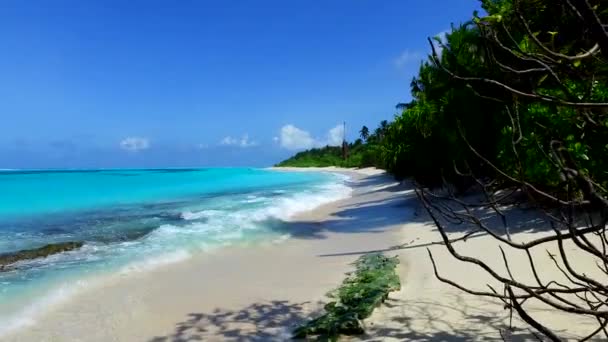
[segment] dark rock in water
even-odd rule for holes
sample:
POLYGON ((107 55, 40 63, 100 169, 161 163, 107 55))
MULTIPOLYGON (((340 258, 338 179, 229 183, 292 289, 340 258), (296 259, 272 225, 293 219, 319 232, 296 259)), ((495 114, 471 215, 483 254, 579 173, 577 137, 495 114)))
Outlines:
POLYGON ((171 213, 163 212, 156 215, 155 216, 155 217, 167 222, 175 222, 184 221, 183 217, 182 217, 181 213, 171 213))
POLYGON ((155 226, 141 227, 142 228, 123 230, 119 230, 116 232, 109 233, 107 232, 103 235, 89 237, 91 241, 107 244, 137 240, 144 237, 154 230, 159 226, 155 225, 155 226))
POLYGON ((64 229, 58 228, 48 228, 40 230, 42 231, 40 232, 45 235, 53 235, 66 234, 69 232, 64 229))
POLYGON ((49 244, 39 248, 23 250, 11 253, 0 254, 0 271, 6 270, 8 266, 22 260, 28 260, 40 258, 44 258, 51 255, 73 250, 78 249, 83 246, 83 242, 63 242, 59 243, 49 244))

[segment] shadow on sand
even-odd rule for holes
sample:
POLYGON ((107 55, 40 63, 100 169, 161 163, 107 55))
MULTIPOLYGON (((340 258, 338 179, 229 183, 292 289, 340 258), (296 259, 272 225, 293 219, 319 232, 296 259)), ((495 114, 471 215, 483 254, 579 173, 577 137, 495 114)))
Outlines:
MULTIPOLYGON (((368 334, 354 339, 368 341, 402 340, 417 341, 504 341, 498 331, 504 331, 510 341, 536 340, 528 330, 506 330, 504 315, 497 316, 494 312, 485 313, 478 308, 468 307, 464 299, 460 299, 456 307, 453 300, 439 300, 430 302, 412 300, 404 302, 391 299, 384 304, 387 310, 398 307, 402 314, 394 315, 380 326, 368 326, 368 334), (448 317, 449 312, 456 313, 464 323, 457 326, 448 317)), ((288 341, 294 327, 319 314, 317 310, 310 310, 311 306, 319 308, 321 304, 299 303, 278 300, 270 302, 255 303, 239 309, 231 310, 218 308, 211 312, 190 313, 183 321, 176 324, 174 331, 164 336, 153 337, 150 342, 216 341, 288 341)), ((392 192, 385 200, 371 200, 352 206, 343 206, 328 219, 321 221, 272 222, 272 228, 276 231, 289 234, 296 239, 325 239, 328 232, 345 234, 358 233, 380 233, 397 224, 420 223, 427 225, 432 230, 437 230, 418 200, 411 185, 386 184, 386 175, 370 176, 359 182, 348 184, 357 191, 367 187, 366 192, 392 192)), ((514 207, 505 210, 511 233, 550 229, 546 221, 539 219, 537 212, 522 213, 521 209, 514 207)), ((441 238, 437 232, 437 242, 419 243, 414 240, 404 244, 392 246, 379 250, 364 250, 335 254, 318 255, 324 257, 360 254, 426 247, 439 242, 441 238)), ((476 213, 489 225, 495 225, 500 218, 479 208, 476 213)), ((458 233, 468 232, 471 226, 451 224, 447 227, 449 232, 458 233)))
POLYGON ((382 233, 395 225, 410 221, 413 219, 418 201, 413 190, 397 183, 386 185, 386 176, 372 176, 356 183, 349 184, 355 192, 365 188, 365 194, 376 192, 389 192, 390 194, 381 199, 370 199, 353 205, 339 204, 336 211, 330 217, 321 221, 309 220, 297 220, 288 222, 277 220, 270 223, 271 229, 282 234, 290 234, 291 238, 302 239, 326 239, 326 233, 339 233, 343 234, 354 233, 382 233), (378 189, 373 188, 378 185, 378 189))
POLYGON ((240 342, 251 341, 285 341, 290 339, 292 329, 299 324, 303 323, 312 315, 317 314, 309 312, 310 302, 292 303, 280 299, 266 303, 255 303, 238 310, 215 309, 212 313, 190 313, 185 321, 177 323, 173 332, 168 335, 155 337, 149 341, 152 342, 216 341, 236 341, 240 342))
MULTIPOLYGON (((409 341, 443 341, 454 342, 477 341, 525 341, 538 340, 531 330, 514 327, 512 329, 508 327, 508 318, 507 313, 498 315, 494 312, 484 312, 482 307, 473 307, 467 304, 466 298, 456 294, 455 298, 441 302, 437 301, 423 301, 419 300, 403 301, 390 299, 384 304, 390 309, 396 307, 402 307, 404 315, 393 317, 380 327, 368 326, 368 334, 361 340, 368 341, 383 341, 389 339, 409 341), (448 319, 455 316, 460 317, 460 320, 448 319)), ((488 306, 497 304, 488 300, 488 306)), ((514 317, 514 322, 518 320, 514 317)))
MULTIPOLYGON (((343 253, 318 255, 322 257, 357 255, 376 252, 386 252, 403 249, 425 248, 434 245, 443 244, 437 228, 420 202, 412 189, 399 185, 398 190, 406 194, 390 196, 387 200, 363 202, 354 207, 343 208, 333 215, 336 219, 327 220, 327 225, 313 230, 309 229, 313 222, 298 221, 292 228, 296 229, 296 233, 291 235, 297 238, 323 238, 323 231, 328 231, 342 233, 351 233, 364 232, 368 233, 381 232, 392 226, 399 224, 420 224, 428 226, 429 230, 437 233, 437 237, 434 241, 418 243, 418 237, 404 243, 380 249, 351 251, 343 253)), ((533 208, 523 209, 511 204, 501 209, 510 234, 552 231, 550 220, 539 210, 533 208)), ((477 208, 469 208, 471 214, 479 218, 482 223, 499 235, 505 236, 506 232, 502 223, 502 218, 492 209, 479 207, 477 208)), ((460 223, 448 222, 440 216, 439 220, 448 234, 465 234, 478 227, 470 223, 460 223)), ((486 236, 486 232, 479 232, 472 235, 467 239, 473 239, 486 236)), ((465 211, 452 204, 447 204, 462 213, 465 211)), ((381 191, 390 191, 385 188, 381 191)))
MULTIPOLYGON (((500 335, 500 330, 509 336, 509 341, 529 341, 535 337, 528 331, 519 329, 508 331, 504 316, 499 317, 493 314, 484 314, 479 309, 469 308, 462 297, 456 307, 435 302, 387 300, 384 304, 387 310, 396 307, 403 307, 403 315, 389 318, 381 327, 367 326, 368 334, 360 336, 353 336, 352 340, 370 341, 401 340, 414 341, 446 341, 453 342, 476 341, 503 341, 500 335), (455 312, 470 324, 459 326, 453 326, 446 316, 455 312)), ((167 335, 154 337, 149 342, 219 341, 249 342, 276 341, 287 341, 291 339, 291 332, 295 326, 304 322, 311 317, 315 317, 320 313, 307 310, 308 303, 291 303, 287 301, 273 301, 266 303, 256 303, 238 310, 217 309, 209 313, 192 313, 183 321, 176 324, 174 331, 167 335)))

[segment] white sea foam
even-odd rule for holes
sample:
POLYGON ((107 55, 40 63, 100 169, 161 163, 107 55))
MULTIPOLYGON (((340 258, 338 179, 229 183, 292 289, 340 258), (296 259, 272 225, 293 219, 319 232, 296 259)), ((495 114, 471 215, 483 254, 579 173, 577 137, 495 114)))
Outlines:
POLYGON ((250 195, 244 200, 242 201, 245 203, 259 203, 265 201, 265 198, 252 195, 250 195))
POLYGON ((347 198, 352 194, 352 188, 340 183, 334 184, 328 184, 321 186, 316 189, 295 194, 291 196, 279 197, 276 202, 269 206, 259 210, 252 215, 253 220, 258 221, 262 221, 271 218, 275 218, 287 221, 297 214, 312 210, 322 205, 347 198))
POLYGON ((204 210, 196 212, 187 211, 181 214, 185 220, 195 220, 206 218, 208 223, 198 228, 219 231, 226 229, 228 234, 228 228, 244 229, 253 228, 258 228, 258 224, 269 219, 277 219, 285 221, 289 221, 292 217, 303 212, 312 210, 322 205, 349 197, 352 193, 352 189, 343 183, 349 178, 344 176, 339 178, 342 181, 335 183, 330 183, 316 186, 306 190, 289 194, 286 190, 276 190, 272 192, 281 195, 264 198, 250 195, 246 198, 245 203, 259 203, 266 202, 263 207, 222 210, 204 210), (210 226, 214 227, 217 229, 210 228, 210 226))
POLYGON ((26 306, 18 312, 10 315, 10 317, 0 317, 0 321, 4 323, 0 325, 0 338, 20 329, 26 328, 34 325, 37 319, 52 307, 61 303, 64 302, 77 293, 88 287, 89 283, 85 280, 79 280, 64 284, 40 298, 36 301, 26 306))
POLYGON ((206 218, 223 214, 223 212, 219 210, 203 210, 198 212, 186 211, 182 213, 181 214, 181 218, 185 220, 198 220, 204 218, 206 218))
POLYGON ((289 234, 284 234, 273 240, 272 239, 272 243, 277 244, 283 243, 284 242, 291 238, 291 235, 289 234))
POLYGON ((119 273, 123 275, 128 274, 135 272, 144 272, 153 270, 163 266, 180 262, 186 260, 191 257, 191 254, 184 250, 179 250, 172 253, 167 253, 154 257, 149 257, 143 260, 131 263, 120 270, 119 273))
MULTIPOLYGON (((68 300, 79 293, 88 289, 92 286, 102 283, 106 277, 112 275, 107 275, 95 279, 91 278, 75 280, 61 284, 36 300, 16 312, 12 312, 6 316, 0 313, 0 339, 5 336, 18 330, 30 327, 35 324, 37 319, 54 307, 68 300)), ((191 254, 184 250, 179 250, 175 252, 162 254, 156 257, 149 257, 139 261, 132 262, 118 271, 117 275, 127 275, 136 272, 145 272, 153 270, 159 267, 183 261, 191 257, 191 254)))
MULTIPOLYGON (((124 276, 136 272, 147 272, 163 266, 184 261, 191 257, 193 252, 210 250, 215 247, 224 246, 238 240, 244 239, 248 230, 264 230, 268 220, 289 221, 294 215, 317 208, 322 205, 349 197, 353 190, 344 184, 346 177, 342 177, 341 181, 314 186, 299 192, 280 190, 273 191, 274 196, 264 196, 260 194, 244 196, 242 200, 226 202, 226 208, 220 204, 219 208, 196 211, 191 210, 181 213, 181 218, 186 222, 174 224, 164 224, 141 239, 106 245, 87 244, 79 250, 48 257, 44 262, 54 263, 64 258, 73 258, 75 262, 95 262, 110 256, 118 256, 113 263, 118 275, 124 276)), ((12 313, 9 318, 0 316, 0 336, 25 327, 31 326, 40 315, 50 308, 68 299, 79 291, 98 283, 97 278, 86 278, 89 280, 81 280, 61 285, 22 309, 12 313)), ((280 243, 290 238, 289 234, 284 234, 272 239, 271 243, 280 243)))

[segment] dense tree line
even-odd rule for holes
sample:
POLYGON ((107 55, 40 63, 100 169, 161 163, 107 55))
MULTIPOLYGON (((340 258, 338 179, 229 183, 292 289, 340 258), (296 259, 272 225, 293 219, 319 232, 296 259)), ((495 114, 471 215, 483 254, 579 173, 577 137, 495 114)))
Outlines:
POLYGON ((276 165, 280 167, 326 167, 330 166, 349 167, 373 167, 386 168, 381 154, 383 142, 390 126, 388 121, 383 120, 375 130, 371 133, 368 127, 363 126, 359 132, 360 138, 351 143, 345 144, 346 150, 344 152, 343 147, 335 146, 329 146, 314 148, 300 152, 276 165))
MULTIPOLYGON (((438 279, 471 294, 499 299, 540 335, 539 340, 561 341, 559 327, 546 325, 528 305, 535 302, 547 309, 581 317, 595 323, 581 340, 602 337, 608 340, 608 287, 605 280, 608 275, 608 64, 608 0, 481 0, 484 14, 475 13, 469 22, 454 27, 445 39, 433 38, 428 41, 432 51, 411 82, 411 102, 396 105, 400 112, 391 123, 383 122, 372 135, 366 126, 361 129, 362 140, 357 148, 375 155, 368 162, 388 170, 398 178, 412 178, 417 185, 416 192, 435 224, 448 250, 456 259, 482 269, 503 287, 466 288, 455 280, 442 278, 429 250, 438 279), (534 280, 520 279, 452 247, 463 239, 451 240, 443 220, 467 223, 471 228, 465 235, 488 234, 504 247, 527 253, 534 280), (511 241, 508 223, 501 209, 507 207, 506 196, 524 194, 525 201, 545 213, 548 233, 526 241, 511 241), (566 277, 540 278, 531 249, 551 247, 558 249, 559 255, 551 255, 560 274, 566 277), (432 189, 451 184, 447 189, 467 190, 473 185, 484 194, 480 202, 468 203, 455 192, 438 196, 432 189), (591 256, 603 275, 591 276, 570 260, 576 252, 591 256), (483 223, 489 213, 495 213, 504 226, 504 233, 483 223), (563 247, 567 239, 575 247, 573 251, 563 247)), ((509 269, 509 259, 501 249, 505 265, 509 269)), ((362 161, 355 158, 350 166, 357 166, 362 161)))
MULTIPOLYGON (((583 341, 601 334, 608 339, 608 289, 603 278, 593 278, 570 264, 564 241, 569 240, 582 252, 595 258, 599 269, 608 276, 608 54, 608 0, 481 0, 483 14, 475 13, 469 22, 453 27, 445 39, 433 38, 428 40, 432 51, 411 82, 411 102, 397 104, 399 112, 391 123, 383 122, 372 135, 367 127, 362 127, 359 150, 375 155, 365 161, 388 170, 398 178, 412 178, 418 186, 416 191, 441 233, 444 243, 455 258, 480 267, 503 285, 505 289, 486 291, 462 288, 457 282, 439 278, 470 293, 499 299, 545 338, 556 341, 561 340, 555 330, 538 321, 525 306, 532 298, 551 309, 590 318, 598 324, 583 341), (536 278, 536 282, 523 282, 490 267, 481 260, 462 255, 454 249, 441 221, 440 216, 471 223, 474 233, 488 234, 508 247, 529 253, 530 249, 556 243, 560 254, 554 261, 569 282, 536 278), (493 211, 506 222, 501 211, 503 193, 526 195, 526 201, 544 211, 550 219, 549 231, 555 233, 522 243, 511 241, 507 226, 503 235, 484 225, 483 218, 471 213, 481 207, 493 211), (455 192, 440 198, 431 191, 447 184, 462 192, 474 185, 486 195, 483 203, 467 204, 455 192), (448 205, 437 205, 436 199, 453 201, 460 211, 448 205)), ((535 270, 534 258, 528 253, 531 269, 535 270)), ((361 166, 358 158, 348 166, 361 166)))
MULTIPOLYGON (((490 0, 483 0, 482 5, 487 15, 481 18, 476 12, 471 22, 453 28, 445 41, 433 39, 433 54, 421 65, 419 73, 411 82, 412 102, 398 106, 404 109, 390 126, 383 147, 383 159, 388 169, 399 177, 413 177, 423 185, 436 186, 446 181, 457 184, 466 183, 461 173, 496 178, 496 170, 487 164, 494 165, 511 177, 525 180, 540 187, 558 191, 563 185, 558 163, 546 156, 554 152, 551 145, 559 142, 571 158, 571 162, 605 188, 608 180, 608 113, 601 103, 608 102, 606 53, 598 47, 602 32, 595 33, 577 13, 569 8, 575 2, 490 0)), ((599 22, 607 22, 608 4, 604 1, 588 1, 599 22)))
MULTIPOLYGON (((517 1, 517 6, 510 0, 483 0, 484 17, 475 12, 471 21, 455 27, 443 40, 438 37, 430 39, 434 52, 421 64, 418 74, 411 82, 411 102, 396 105, 399 112, 391 123, 383 121, 372 134, 366 126, 361 129, 362 139, 350 145, 350 160, 342 160, 339 148, 328 147, 301 153, 282 164, 296 166, 293 161, 306 159, 308 166, 334 165, 345 166, 377 166, 385 168, 399 178, 411 177, 424 186, 436 187, 448 182, 466 190, 472 179, 461 175, 472 173, 479 177, 495 177, 496 170, 488 166, 488 162, 515 178, 523 178, 543 188, 558 191, 563 184, 558 167, 547 155, 551 153, 551 143, 558 137, 577 165, 587 172, 604 187, 608 187, 608 120, 606 109, 596 105, 584 106, 588 102, 608 102, 607 66, 604 53, 595 42, 594 33, 564 4, 546 0, 517 1), (560 58, 560 56, 578 56, 589 53, 589 58, 560 58), (324 162, 313 165, 318 158, 330 155, 336 158, 324 158, 324 162), (580 103, 584 105, 570 106, 563 103, 580 103), (515 138, 518 148, 512 147, 515 138)), ((608 15, 605 1, 589 1, 602 23, 608 15)))
MULTIPOLYGON (((598 338, 608 340, 608 251, 608 174, 606 153, 608 149, 608 2, 604 0, 482 0, 486 15, 476 15, 469 25, 452 31, 446 43, 437 42, 442 48, 440 57, 434 44, 430 61, 422 68, 418 79, 425 81, 421 96, 417 94, 419 87, 413 85, 414 99, 395 122, 392 143, 384 152, 393 159, 392 168, 401 171, 400 154, 394 147, 411 143, 400 134, 413 132, 442 142, 455 154, 438 157, 434 177, 418 174, 418 166, 410 175, 420 181, 416 192, 436 226, 449 253, 464 264, 481 269, 494 281, 493 285, 462 286, 457 279, 442 278, 430 249, 429 254, 438 279, 470 294, 497 299, 532 328, 538 340, 562 341, 566 333, 563 328, 540 317, 541 310, 569 315, 577 325, 590 323, 578 338, 582 341, 598 338), (474 234, 489 235, 499 245, 504 267, 491 266, 488 262, 454 247, 458 243, 465 243, 463 239, 451 239, 447 222, 463 222, 468 227, 464 237, 474 234), (539 210, 544 233, 512 240, 505 211, 514 208, 510 203, 523 199, 512 194, 523 194, 526 204, 539 210), (483 196, 465 198, 449 191, 445 196, 433 192, 428 186, 441 185, 445 181, 461 185, 463 179, 473 181, 483 196), (534 274, 532 279, 514 275, 510 268, 513 254, 505 254, 506 249, 527 255, 528 264, 522 267, 534 274), (533 251, 546 251, 556 267, 552 274, 539 267, 539 254, 533 251), (447 79, 454 87, 440 97, 429 100, 430 91, 447 79), (424 112, 424 124, 432 123, 430 134, 419 127, 418 111, 424 112), (465 99, 459 111, 450 112, 451 104, 465 99), (502 225, 488 225, 487 218, 493 214, 502 225), (448 132, 440 131, 447 126, 458 132, 452 141, 448 132), (467 50, 476 66, 459 57, 467 50), (594 260, 576 264, 577 256, 584 255, 594 260), (439 76, 428 81, 425 72, 439 76), (593 273, 588 266, 594 266, 600 273, 593 273)), ((433 146, 422 139, 415 147, 431 151, 433 146)), ((505 328, 500 335, 507 341, 513 330, 505 328)))

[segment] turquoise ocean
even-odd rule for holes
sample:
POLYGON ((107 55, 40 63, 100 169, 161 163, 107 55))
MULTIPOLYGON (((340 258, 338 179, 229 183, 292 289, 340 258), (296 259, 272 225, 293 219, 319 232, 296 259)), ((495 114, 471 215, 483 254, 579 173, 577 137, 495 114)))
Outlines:
POLYGON ((68 298, 73 293, 87 286, 89 281, 107 275, 143 272, 230 244, 256 243, 262 241, 283 241, 289 237, 289 218, 295 214, 350 195, 346 177, 332 173, 292 172, 245 168, 209 168, 205 169, 148 169, 74 170, 0 170, 0 254, 39 247, 52 243, 75 241, 85 242, 82 248, 35 260, 20 262, 0 274, 0 335, 28 324, 46 308, 68 298))

